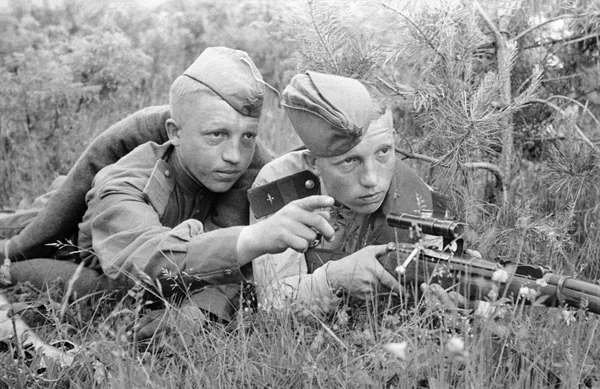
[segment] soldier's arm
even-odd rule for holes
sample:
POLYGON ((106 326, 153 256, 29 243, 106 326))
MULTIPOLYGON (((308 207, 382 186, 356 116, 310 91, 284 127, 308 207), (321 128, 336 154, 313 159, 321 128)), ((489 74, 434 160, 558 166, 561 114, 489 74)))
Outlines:
MULTIPOLYGON (((306 308, 315 313, 325 313, 335 309, 340 299, 334 295, 327 279, 325 268, 320 268, 308 275, 306 259, 303 253, 307 247, 308 242, 303 242, 304 247, 289 248, 280 253, 267 253, 253 260, 253 275, 257 290, 259 301, 263 307, 267 309, 271 308, 280 309, 291 305, 296 310, 303 312, 306 308)), ((265 222, 271 215, 258 218, 250 211, 250 226, 265 222)), ((260 176, 254 184, 258 184, 263 180, 260 176)))
POLYGON ((206 232, 201 221, 189 219, 172 228, 163 226, 155 209, 146 202, 141 192, 125 185, 121 186, 110 182, 105 186, 94 187, 88 196, 88 209, 85 222, 91 226, 90 232, 93 249, 105 274, 123 284, 127 284, 133 279, 146 279, 148 275, 151 280, 162 279, 170 277, 197 285, 236 283, 244 279, 236 250, 236 242, 243 227, 232 227, 206 232))
POLYGON ((258 295, 258 299, 262 307, 267 308, 282 309, 289 307, 300 312, 307 309, 314 313, 325 313, 330 312, 336 308, 340 300, 334 293, 328 282, 325 267, 321 267, 308 275, 304 254, 288 248, 284 253, 263 255, 253 261, 253 273, 258 295))

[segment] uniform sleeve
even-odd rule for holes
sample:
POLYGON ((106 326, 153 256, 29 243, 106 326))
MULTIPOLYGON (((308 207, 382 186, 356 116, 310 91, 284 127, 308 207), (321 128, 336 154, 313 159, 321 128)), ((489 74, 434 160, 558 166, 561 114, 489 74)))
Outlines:
POLYGON ((290 306, 299 311, 307 310, 317 314, 322 314, 330 312, 338 306, 339 300, 332 292, 328 283, 324 266, 315 270, 312 274, 308 274, 304 255, 288 248, 285 252, 278 254, 267 254, 253 260, 253 273, 260 304, 266 309, 282 309, 290 306))
MULTIPOLYGON (((278 254, 266 254, 257 258, 253 262, 253 276, 257 288, 258 298, 261 306, 267 309, 282 309, 288 305, 301 312, 307 310, 313 313, 320 314, 331 312, 338 305, 339 300, 332 292, 326 277, 325 266, 317 269, 311 274, 307 274, 307 266, 304 254, 288 248, 285 252, 278 254)), ((272 163, 267 165, 261 170, 252 186, 257 187, 273 181, 294 172, 295 167, 272 163)), ((259 221, 250 211, 250 223, 253 224, 259 221)))
POLYGON ((183 277, 200 284, 224 284, 237 283, 243 279, 238 262, 236 247, 238 237, 242 227, 232 227, 204 233, 202 222, 192 219, 185 221, 172 229, 161 225, 158 215, 151 205, 147 204, 140 193, 124 188, 99 195, 99 191, 90 194, 88 205, 91 213, 91 226, 92 246, 103 270, 110 278, 126 283, 132 278, 136 279, 143 278, 147 275, 154 279, 162 276, 175 275, 183 277))

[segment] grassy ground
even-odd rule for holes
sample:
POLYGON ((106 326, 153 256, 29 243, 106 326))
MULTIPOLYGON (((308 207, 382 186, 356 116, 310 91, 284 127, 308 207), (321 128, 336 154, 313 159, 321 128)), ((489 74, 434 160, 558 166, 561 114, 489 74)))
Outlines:
POLYGON ((0 353, 1 387, 32 388, 160 388, 237 387, 276 388, 298 387, 485 388, 597 387, 598 343, 598 317, 579 311, 568 317, 562 310, 518 305, 504 307, 488 318, 449 310, 441 311, 420 303, 398 311, 369 309, 342 310, 331 320, 302 319, 290 312, 240 311, 235 322, 225 325, 195 320, 196 325, 186 330, 181 326, 153 339, 152 343, 137 343, 130 340, 132 325, 136 322, 141 301, 134 293, 115 303, 104 298, 73 303, 61 314, 62 298, 58 292, 40 295, 20 289, 19 300, 45 301, 43 312, 26 312, 27 320, 39 322, 38 332, 47 340, 69 340, 81 347, 72 366, 63 369, 49 362, 46 369, 39 369, 39 360, 13 359, 11 352, 0 353))

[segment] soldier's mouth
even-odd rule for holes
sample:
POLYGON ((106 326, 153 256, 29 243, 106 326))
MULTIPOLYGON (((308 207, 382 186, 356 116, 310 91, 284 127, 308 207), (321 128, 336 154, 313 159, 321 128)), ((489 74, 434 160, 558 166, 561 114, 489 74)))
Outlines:
POLYGON ((373 203, 377 202, 382 199, 383 193, 384 192, 376 192, 378 193, 374 193, 361 196, 358 198, 363 202, 369 204, 369 203, 373 203))
POLYGON ((224 179, 230 179, 235 178, 240 175, 241 172, 238 170, 224 170, 222 171, 217 171, 214 173, 218 176, 217 177, 224 179))

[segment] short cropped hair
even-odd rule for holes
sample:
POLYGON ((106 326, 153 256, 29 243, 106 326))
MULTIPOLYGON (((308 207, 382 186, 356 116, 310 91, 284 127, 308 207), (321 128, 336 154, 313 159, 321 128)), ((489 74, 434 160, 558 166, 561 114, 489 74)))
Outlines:
POLYGON ((219 96, 207 86, 184 75, 183 75, 176 78, 170 88, 169 102, 171 111, 171 117, 178 125, 182 125, 183 122, 187 115, 185 101, 188 96, 199 94, 218 97, 219 96))

